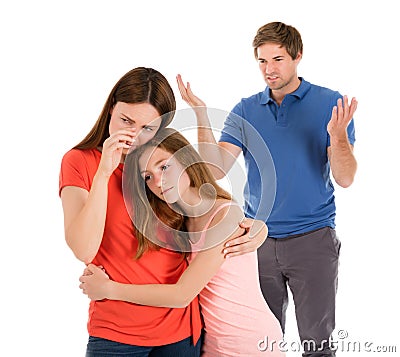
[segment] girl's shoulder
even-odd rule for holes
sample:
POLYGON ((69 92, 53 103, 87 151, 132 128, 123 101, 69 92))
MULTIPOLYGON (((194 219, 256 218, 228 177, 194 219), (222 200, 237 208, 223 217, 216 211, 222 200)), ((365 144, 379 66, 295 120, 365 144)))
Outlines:
POLYGON ((238 234, 238 230, 244 230, 238 224, 244 219, 244 215, 243 211, 237 203, 233 201, 225 199, 218 199, 210 210, 199 223, 195 229, 191 231, 192 249, 195 250, 204 250, 215 247, 225 242, 229 238, 238 234))
POLYGON ((216 201, 216 202, 211 212, 210 218, 210 222, 209 227, 211 227, 218 223, 220 223, 225 221, 230 222, 234 218, 240 219, 240 221, 244 219, 244 214, 242 209, 236 201, 224 199, 220 199, 216 201))

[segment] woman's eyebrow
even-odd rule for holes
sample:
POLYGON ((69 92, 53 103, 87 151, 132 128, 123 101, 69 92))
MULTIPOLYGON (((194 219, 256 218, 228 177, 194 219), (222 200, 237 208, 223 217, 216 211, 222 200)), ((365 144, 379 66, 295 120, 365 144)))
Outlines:
POLYGON ((122 115, 127 119, 133 122, 135 122, 135 120, 134 120, 124 113, 121 112, 121 116, 122 115))

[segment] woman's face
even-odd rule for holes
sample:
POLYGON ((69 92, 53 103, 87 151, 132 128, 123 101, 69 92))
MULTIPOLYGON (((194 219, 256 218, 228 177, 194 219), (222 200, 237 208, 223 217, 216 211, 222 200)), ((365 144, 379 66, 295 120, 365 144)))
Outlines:
POLYGON ((148 148, 139 159, 139 165, 142 177, 143 177, 148 187, 157 197, 166 202, 171 204, 183 201, 186 193, 190 187, 190 179, 184 168, 172 154, 159 148, 148 148))
MULTIPOLYGON (((136 128, 136 136, 134 144, 131 150, 147 142, 152 139, 160 127, 162 120, 157 110, 150 103, 131 103, 117 102, 111 110, 111 117, 109 127, 109 131, 110 135, 115 134, 119 129, 136 128)), ((125 155, 129 149, 125 149, 125 155)))

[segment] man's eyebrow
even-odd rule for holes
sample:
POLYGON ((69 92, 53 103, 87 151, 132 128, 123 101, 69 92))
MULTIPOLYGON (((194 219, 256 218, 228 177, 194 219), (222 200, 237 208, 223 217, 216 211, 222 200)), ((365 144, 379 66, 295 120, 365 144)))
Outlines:
MULTIPOLYGON (((271 59, 275 59, 284 58, 284 56, 282 55, 278 55, 274 57, 271 59)), ((265 62, 265 59, 261 57, 258 57, 258 60, 264 60, 265 62)))

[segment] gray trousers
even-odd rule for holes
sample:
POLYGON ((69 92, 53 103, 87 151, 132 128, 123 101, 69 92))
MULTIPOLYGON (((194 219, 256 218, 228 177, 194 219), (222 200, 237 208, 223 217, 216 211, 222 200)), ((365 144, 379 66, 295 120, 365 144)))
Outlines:
POLYGON ((287 285, 292 292, 299 335, 304 348, 304 356, 335 356, 335 352, 331 350, 328 341, 335 327, 335 301, 337 288, 340 242, 332 228, 326 227, 314 231, 286 238, 267 238, 263 245, 258 249, 258 259, 261 290, 268 305, 279 321, 283 330, 285 329, 285 315, 288 302, 287 285))

